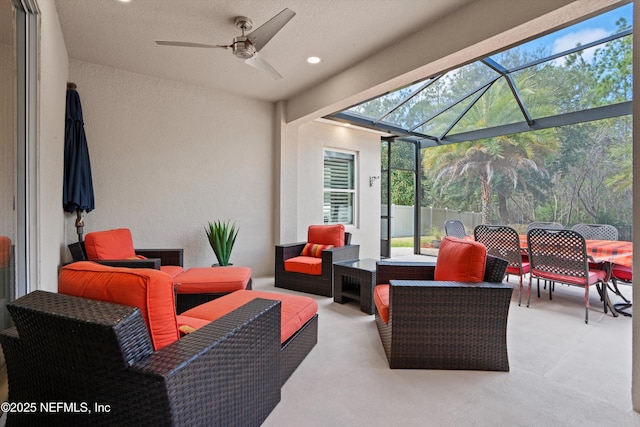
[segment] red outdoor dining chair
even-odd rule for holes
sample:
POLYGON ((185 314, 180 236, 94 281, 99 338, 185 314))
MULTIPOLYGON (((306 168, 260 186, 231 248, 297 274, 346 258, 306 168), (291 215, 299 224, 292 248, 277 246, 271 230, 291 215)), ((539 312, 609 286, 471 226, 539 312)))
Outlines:
MULTIPOLYGON (((588 224, 580 223, 573 226, 571 229, 578 232, 587 240, 605 240, 618 241, 618 230, 615 226, 607 224, 588 224)), ((614 264, 611 264, 611 274, 610 281, 612 286, 608 285, 612 292, 621 297, 625 301, 625 305, 631 303, 620 291, 617 285, 618 280, 629 283, 631 282, 632 274, 631 268, 614 264)), ((595 262, 590 262, 590 268, 598 268, 595 262)))
MULTIPOLYGON (((565 284, 584 288, 585 315, 585 323, 588 323, 588 317, 590 305, 589 300, 589 287, 595 285, 604 303, 604 312, 607 313, 607 307, 610 306, 606 289, 607 277, 607 272, 603 270, 590 270, 588 266, 588 259, 585 238, 576 231, 564 229, 549 229, 535 228, 528 231, 527 238, 530 267, 529 296, 527 304, 529 307, 532 278, 539 278, 565 284)), ((552 288, 550 285, 549 290, 550 301, 552 299, 552 288)))
POLYGON ((530 263, 523 260, 520 244, 519 236, 516 230, 510 227, 502 225, 492 225, 482 224, 475 227, 474 232, 474 239, 479 242, 485 245, 488 254, 507 260, 508 264, 506 271, 507 276, 511 274, 519 276, 520 281, 519 286, 519 297, 518 304, 521 304, 523 285, 523 275, 530 273, 530 263))
POLYGON ((622 298, 624 302, 612 305, 617 312, 626 316, 632 316, 627 310, 632 307, 631 301, 624 296, 620 291, 617 285, 618 281, 631 284, 633 275, 632 267, 622 266, 623 265, 612 264, 611 276, 610 280, 613 286, 612 291, 622 298))

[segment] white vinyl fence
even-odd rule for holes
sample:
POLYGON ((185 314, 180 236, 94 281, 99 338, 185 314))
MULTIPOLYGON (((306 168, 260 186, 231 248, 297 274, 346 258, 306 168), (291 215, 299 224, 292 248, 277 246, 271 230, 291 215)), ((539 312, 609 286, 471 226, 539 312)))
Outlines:
MULTIPOLYGON (((421 224, 420 235, 429 235, 434 227, 444 231, 444 222, 447 220, 460 220, 465 226, 468 233, 472 233, 476 225, 481 224, 481 214, 474 212, 463 212, 441 208, 423 207, 421 210, 421 224)), ((414 229, 413 206, 405 206, 391 205, 391 237, 411 237, 414 233, 414 229)), ((383 211, 387 210, 383 206, 383 211)))

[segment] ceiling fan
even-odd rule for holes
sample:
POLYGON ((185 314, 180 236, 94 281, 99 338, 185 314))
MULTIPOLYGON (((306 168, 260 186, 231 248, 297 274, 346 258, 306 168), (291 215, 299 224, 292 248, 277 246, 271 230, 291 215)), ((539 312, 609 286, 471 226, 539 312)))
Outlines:
POLYGON ((282 77, 271 65, 260 56, 258 52, 270 41, 277 32, 281 30, 284 26, 296 13, 286 7, 285 9, 265 23, 250 33, 245 35, 245 31, 250 31, 253 27, 253 23, 248 17, 242 16, 235 17, 234 22, 236 27, 242 31, 242 35, 234 38, 232 43, 228 45, 213 45, 188 42, 155 40, 155 43, 159 45, 168 46, 205 48, 217 48, 232 49, 235 56, 245 60, 245 63, 252 66, 257 69, 268 73, 275 79, 281 79, 282 77))

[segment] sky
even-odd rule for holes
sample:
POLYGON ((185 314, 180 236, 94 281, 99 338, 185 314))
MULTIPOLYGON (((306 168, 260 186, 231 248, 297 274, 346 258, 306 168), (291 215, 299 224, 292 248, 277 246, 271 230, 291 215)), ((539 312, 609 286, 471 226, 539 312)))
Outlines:
MULTIPOLYGON (((624 17, 629 25, 633 25, 633 4, 631 3, 599 16, 592 18, 530 42, 534 47, 544 43, 550 47, 553 54, 575 47, 578 43, 585 44, 616 33, 618 27, 615 22, 620 18, 624 17)), ((589 57, 592 55, 584 55, 589 57)))
MULTIPOLYGON (((545 47, 545 51, 544 56, 561 52, 574 48, 578 44, 586 44, 603 38, 616 33, 618 29, 616 22, 623 16, 630 27, 633 25, 633 2, 621 7, 579 23, 525 43, 514 48, 520 50, 530 50, 534 52, 538 51, 542 45, 545 47)), ((593 47, 583 52, 582 56, 588 63, 592 58, 597 47, 593 47)), ((421 86, 425 82, 419 82, 405 90, 407 93, 421 86)), ((562 57, 555 60, 555 63, 559 66, 564 65, 564 58, 562 57)), ((491 57, 499 62, 500 53, 491 57)), ((450 75, 459 71, 457 70, 451 70, 450 75)), ((351 110, 358 111, 358 105, 351 110)), ((534 58, 539 55, 533 55, 534 58)))

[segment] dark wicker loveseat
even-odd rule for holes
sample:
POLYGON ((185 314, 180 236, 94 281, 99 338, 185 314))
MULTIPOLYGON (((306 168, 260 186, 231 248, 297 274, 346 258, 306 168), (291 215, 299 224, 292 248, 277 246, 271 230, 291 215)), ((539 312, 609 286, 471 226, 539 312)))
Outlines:
POLYGON ((280 400, 280 305, 278 301, 256 299, 227 315, 155 352, 138 308, 43 291, 35 291, 7 305, 16 326, 1 333, 0 337, 7 364, 9 380, 9 402, 24 405, 21 412, 8 412, 8 425, 260 425, 280 400), (52 404, 54 413, 45 411, 52 404))
MULTIPOLYGON (((484 271, 484 282, 471 283, 452 280, 434 282, 436 263, 379 261, 377 265, 376 280, 378 284, 388 284, 388 321, 383 320, 376 301, 375 319, 383 347, 391 368, 414 369, 452 369, 509 371, 507 347, 507 319, 513 288, 502 282, 508 261, 486 255, 486 267, 484 271)), ((438 263, 442 261, 439 254, 438 263)))

